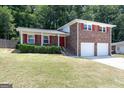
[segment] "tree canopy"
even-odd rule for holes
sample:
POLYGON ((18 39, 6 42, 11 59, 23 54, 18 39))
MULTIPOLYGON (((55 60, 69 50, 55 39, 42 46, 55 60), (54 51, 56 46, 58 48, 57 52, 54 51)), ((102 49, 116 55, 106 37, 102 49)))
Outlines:
POLYGON ((20 6, 14 6, 10 5, 12 6, 0 6, 0 35, 1 33, 0 38, 6 38, 5 32, 9 34, 9 38, 16 36, 15 28, 19 26, 24 27, 45 28, 43 29, 56 29, 61 26, 74 19, 83 19, 87 20, 96 21, 100 22, 113 24, 117 25, 117 27, 113 29, 112 36, 112 40, 113 42, 122 41, 124 40, 124 6, 114 5, 108 6, 110 5, 101 6, 99 5, 95 6, 77 5, 70 5, 72 6, 62 5, 57 6, 55 5, 35 6, 29 5, 31 6, 24 6, 26 5, 20 6))
POLYGON ((9 8, 5 6, 4 7, 0 7, 0 37, 3 38, 7 38, 8 34, 8 32, 11 36, 13 34, 14 26, 14 22, 13 24, 14 19, 11 13, 11 10, 7 9, 9 8))

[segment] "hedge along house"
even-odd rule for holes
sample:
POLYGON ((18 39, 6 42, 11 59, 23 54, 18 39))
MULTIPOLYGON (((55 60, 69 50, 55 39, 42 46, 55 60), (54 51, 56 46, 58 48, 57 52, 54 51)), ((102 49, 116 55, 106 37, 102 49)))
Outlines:
POLYGON ((116 27, 116 25, 107 24, 98 22, 90 21, 79 19, 75 19, 61 27, 56 30, 51 30, 39 29, 25 28, 19 27, 18 26, 17 31, 19 31, 21 40, 21 44, 25 43, 32 44, 38 44, 43 45, 45 44, 54 45, 52 44, 64 47, 72 52, 73 52, 74 55, 79 56, 104 56, 111 55, 111 32, 113 27, 116 27))

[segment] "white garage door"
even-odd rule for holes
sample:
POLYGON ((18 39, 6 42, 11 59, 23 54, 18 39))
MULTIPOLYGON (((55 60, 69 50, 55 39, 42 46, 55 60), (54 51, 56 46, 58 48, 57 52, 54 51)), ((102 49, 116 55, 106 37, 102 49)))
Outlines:
POLYGON ((81 56, 94 56, 94 43, 81 43, 81 56))
POLYGON ((108 55, 108 51, 109 47, 108 49, 108 43, 97 43, 97 56, 107 56, 108 55))

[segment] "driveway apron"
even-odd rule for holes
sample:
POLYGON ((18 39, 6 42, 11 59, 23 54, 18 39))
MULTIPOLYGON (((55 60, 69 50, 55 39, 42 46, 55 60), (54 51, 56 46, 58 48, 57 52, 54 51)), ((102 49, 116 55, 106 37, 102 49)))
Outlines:
POLYGON ((118 57, 105 56, 103 57, 86 57, 89 59, 96 62, 108 65, 116 68, 124 70, 124 58, 118 57))

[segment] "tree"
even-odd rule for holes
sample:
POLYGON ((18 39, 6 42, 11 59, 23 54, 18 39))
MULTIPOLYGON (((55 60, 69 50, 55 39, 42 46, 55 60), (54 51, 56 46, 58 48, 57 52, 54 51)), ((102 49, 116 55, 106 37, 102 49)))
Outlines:
POLYGON ((117 26, 113 33, 113 42, 122 41, 124 40, 124 14, 122 14, 118 15, 118 16, 114 21, 114 22, 117 26))
POLYGON ((25 27, 35 27, 36 22, 37 20, 35 14, 34 16, 34 12, 35 6, 27 6, 23 5, 25 6, 8 6, 12 11, 12 15, 14 16, 15 20, 14 22, 16 23, 16 27, 20 27, 18 26, 25 27))
POLYGON ((38 18, 38 24, 40 28, 55 29, 56 29, 61 26, 72 20, 76 18, 81 18, 82 14, 84 10, 84 8, 83 10, 84 6, 65 6, 59 5, 61 6, 37 6, 36 9, 35 13, 38 18))
POLYGON ((9 34, 12 38, 13 35, 15 35, 14 28, 19 26, 24 27, 38 28, 51 29, 56 29, 74 19, 81 19, 95 21, 106 23, 113 24, 117 25, 117 27, 113 29, 112 34, 112 40, 113 42, 120 41, 124 40, 123 35, 124 35, 123 31, 124 13, 124 6, 119 5, 113 6, 115 5, 107 6, 104 5, 100 6, 99 5, 95 6, 78 5, 69 5, 71 6, 63 5, 65 6, 61 5, 57 6, 56 5, 34 6, 30 5, 26 6, 27 5, 20 6, 16 6, 10 5, 12 6, 6 6, 0 7, 0 30, 1 38, 5 38, 6 35, 2 35, 6 32, 9 32, 9 34), (4 16, 5 15, 7 16, 4 16), (15 27, 14 26, 15 24, 15 27))
POLYGON ((14 23, 14 19, 11 13, 11 12, 10 8, 9 10, 7 6, 2 6, 4 7, 0 7, 0 38, 4 38, 8 39, 12 37, 14 33, 14 29, 15 29, 14 25, 13 21, 14 23))

